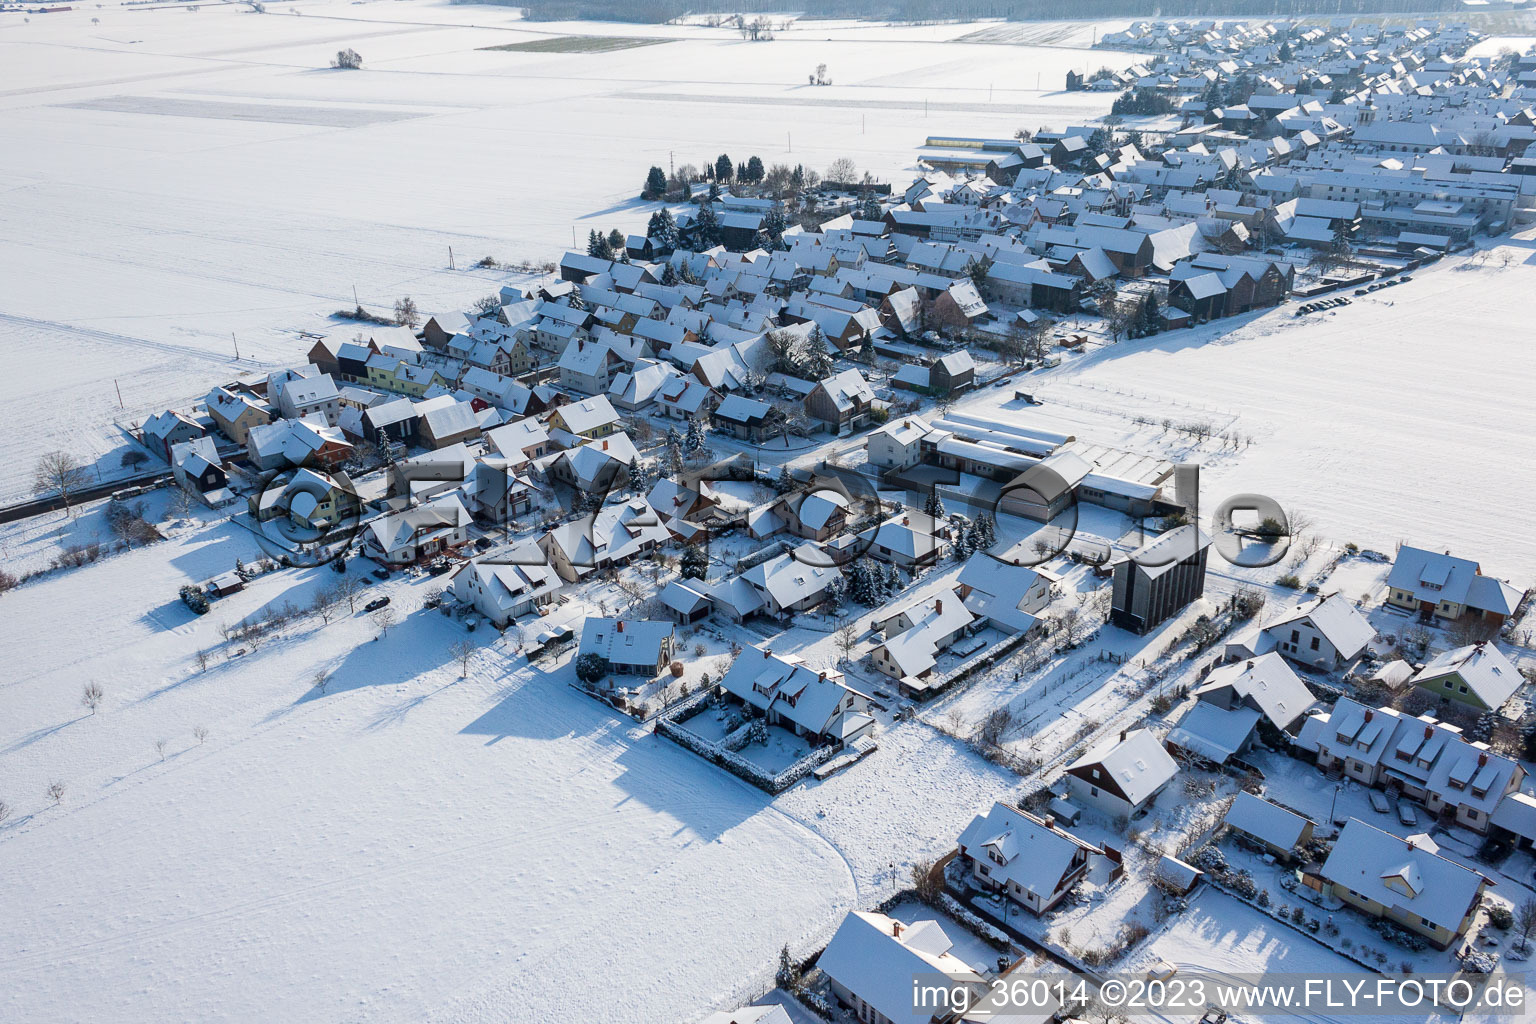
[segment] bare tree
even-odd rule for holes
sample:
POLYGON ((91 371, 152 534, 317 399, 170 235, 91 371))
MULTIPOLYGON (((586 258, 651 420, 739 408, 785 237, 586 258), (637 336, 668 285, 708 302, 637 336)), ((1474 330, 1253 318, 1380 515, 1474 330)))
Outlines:
POLYGON ((397 620, 396 614, 392 608, 384 607, 373 613, 372 620, 379 630, 381 638, 397 620))
POLYGON ((154 746, 159 759, 163 762, 165 758, 165 751, 168 741, 162 738, 155 741, 154 746))
POLYGON ((102 688, 97 682, 90 682, 83 687, 82 704, 88 708, 93 716, 105 696, 102 688))
POLYGON ((835 634, 835 641, 842 654, 844 663, 851 660, 853 653, 857 646, 859 638, 859 630, 854 620, 848 620, 839 626, 835 634))
POLYGON ((616 588, 627 597, 630 607, 643 600, 648 596, 649 592, 643 583, 630 579, 626 579, 621 569, 615 575, 613 582, 616 588))
POLYGON ((315 672, 312 677, 312 685, 324 695, 329 679, 329 674, 323 669, 315 672))
POLYGON ((332 588, 339 600, 345 600, 348 605, 349 613, 356 613, 356 601, 363 588, 362 583, 355 577, 342 575, 332 588))
POLYGON ((992 709, 983 720, 976 733, 976 740, 989 747, 999 747, 1014 724, 1012 712, 1007 706, 992 709))
POLYGON ((34 468, 34 492, 39 493, 57 492, 64 503, 66 510, 72 510, 71 501, 72 494, 84 487, 89 478, 87 469, 78 463, 74 456, 62 450, 57 450, 41 455, 34 468))
POLYGON ((11 807, 4 801, 0 799, 0 824, 2 824, 11 816, 11 807))
POLYGON ((323 624, 328 624, 339 609, 340 599, 334 587, 323 587, 315 592, 311 605, 311 610, 321 618, 323 624))
POLYGON ((199 745, 203 744, 206 740, 209 734, 208 727, 201 725, 196 725, 193 730, 193 734, 199 745))
POLYGON ((450 654, 460 665, 460 678, 467 677, 468 666, 476 651, 476 647, 466 640, 460 640, 452 645, 449 649, 450 654))
POLYGON ((855 162, 847 156, 834 159, 828 167, 825 173, 825 181, 837 183, 850 183, 855 181, 857 177, 857 168, 855 162))
POLYGON ((1528 946, 1531 938, 1536 935, 1536 899, 1526 898, 1517 905, 1514 915, 1516 929, 1521 939, 1522 950, 1528 946))
POLYGON ((199 649, 194 656, 199 672, 205 672, 209 666, 210 662, 210 653, 205 649, 199 649))
POLYGON ((394 317, 396 324, 413 329, 419 325, 420 317, 417 305, 411 297, 405 296, 396 301, 394 305, 394 317))
POLYGON ((51 781, 45 791, 46 795, 57 805, 61 803, 66 791, 65 785, 59 781, 51 781))

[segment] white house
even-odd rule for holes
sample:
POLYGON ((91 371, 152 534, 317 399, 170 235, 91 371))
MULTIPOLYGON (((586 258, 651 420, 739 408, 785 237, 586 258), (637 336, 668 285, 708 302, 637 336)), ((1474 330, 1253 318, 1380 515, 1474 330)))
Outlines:
POLYGON ((1069 790, 1074 800, 1098 810, 1113 818, 1130 817, 1146 808, 1177 775, 1177 764, 1150 730, 1138 729, 1107 737, 1094 744, 1082 757, 1067 767, 1066 774, 1069 790))
POLYGON ((872 731, 875 722, 868 712, 869 696, 848 686, 841 672, 813 670, 794 655, 776 655, 769 648, 754 646, 743 651, 718 683, 725 691, 747 705, 763 712, 769 724, 781 725, 818 742, 847 743, 872 731))
POLYGON ((915 416, 910 416, 894 420, 870 434, 866 442, 869 463, 887 470, 898 470, 913 467, 920 463, 922 458, 921 441, 934 430, 927 422, 915 416))
POLYGON ((940 653, 954 642, 976 620, 952 588, 946 589, 899 608, 881 623, 886 639, 871 653, 871 660, 878 671, 912 689, 922 689, 931 675, 940 653))
POLYGON ((1317 702, 1306 686, 1277 652, 1214 667, 1194 691, 1199 699, 1227 710, 1248 707, 1259 712, 1278 730, 1293 733, 1298 730, 1305 714, 1317 702))
POLYGON ((471 517, 455 492, 440 496, 421 506, 383 515, 366 523, 363 530, 362 551, 369 557, 389 564, 402 564, 433 556, 462 545, 467 541, 471 517))
POLYGON ((457 599, 472 606, 498 628, 504 628, 513 620, 524 615, 538 613, 553 602, 562 582, 538 547, 530 542, 523 542, 507 553, 462 564, 450 578, 450 589, 457 599))
POLYGON ((959 837, 958 852, 974 881, 984 888, 1004 893, 1009 899, 1037 915, 1043 914, 1060 901, 1089 869, 1090 855, 1103 853, 1099 848, 1057 826, 1053 817, 1042 818, 998 800, 993 807, 973 819, 959 837))
POLYGON ((1361 654, 1375 636, 1375 629, 1353 604, 1340 593, 1307 600, 1279 619, 1265 626, 1260 635, 1264 638, 1262 649, 1251 652, 1258 655, 1273 649, 1289 660, 1320 671, 1331 671, 1342 668, 1361 654))
POLYGON ((966 1004, 987 994, 986 980, 967 963, 952 953, 953 943, 937 922, 929 920, 907 925, 878 912, 852 911, 846 916, 816 963, 827 977, 836 1000, 866 1024, 927 1024, 935 1018, 949 1019, 947 1007, 918 1007, 914 994, 914 979, 920 979, 947 990, 964 990, 972 993, 966 1004))
POLYGON ((636 675, 649 678, 660 674, 672 659, 676 646, 673 623, 653 620, 591 617, 584 621, 578 657, 593 653, 606 663, 608 672, 620 675, 636 675))
POLYGON ((957 580, 957 591, 970 611, 1005 632, 1025 634, 1035 625, 1037 615, 1046 608, 1061 577, 1042 567, 1027 567, 1005 563, 984 552, 977 552, 967 560, 957 580))

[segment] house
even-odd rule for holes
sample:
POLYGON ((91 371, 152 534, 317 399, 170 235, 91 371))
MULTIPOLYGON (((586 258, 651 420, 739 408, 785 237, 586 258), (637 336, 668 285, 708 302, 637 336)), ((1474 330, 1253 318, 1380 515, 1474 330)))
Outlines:
POLYGON ((606 505, 596 513, 553 528, 539 539, 538 544, 562 579, 572 583, 595 570, 628 563, 667 542, 671 535, 652 510, 639 498, 620 505, 606 505))
POLYGON ((481 422, 479 414, 471 403, 458 400, 449 395, 442 396, 417 403, 420 416, 419 438, 424 446, 433 449, 440 449, 479 437, 481 433, 481 422))
POLYGON ((1203 701, 1197 701, 1168 734, 1166 741, 1168 747, 1219 766, 1251 748, 1261 714, 1252 708, 1241 706, 1231 710, 1203 701))
POLYGON ((269 396, 274 397, 280 413, 286 418, 301 419, 318 414, 324 417, 327 424, 333 427, 337 424, 341 409, 340 397, 330 375, 319 373, 300 377, 290 371, 269 377, 269 396))
POLYGON ((256 424, 248 431, 246 447, 250 462, 257 470, 270 471, 303 465, 333 470, 352 455, 353 448, 339 429, 330 426, 317 414, 313 420, 282 419, 266 424, 256 424))
POLYGON ((951 284, 937 295, 933 303, 931 317, 938 323, 953 328, 964 328, 973 326, 990 315, 989 309, 977 290, 976 286, 970 279, 962 279, 951 284))
POLYGON ((1203 594, 1207 559, 1211 538, 1194 525, 1184 525, 1169 531, 1113 563, 1113 583, 1111 621, 1116 626, 1143 635, 1173 616, 1203 594))
POLYGON ((1288 863, 1295 859, 1294 850, 1311 841, 1315 826, 1309 819, 1245 791, 1240 791, 1226 813, 1224 821, 1232 831, 1284 863, 1288 863))
POLYGON ((870 696, 848 686, 841 672, 813 670, 795 656, 776 655, 768 648, 754 645, 743 651, 718 682, 725 692, 762 713, 769 724, 783 727, 818 744, 846 744, 873 731, 874 721, 868 712, 870 696))
POLYGON ((1497 711, 1518 691, 1524 680, 1519 671, 1499 649, 1490 642, 1480 642, 1442 653, 1433 659, 1412 677, 1411 683, 1430 696, 1463 704, 1482 711, 1497 711))
POLYGON ((1298 733, 1306 712, 1317 702, 1304 683, 1276 651, 1260 656, 1217 666, 1208 673, 1194 691, 1199 700, 1226 711, 1248 708, 1258 712, 1278 733, 1298 733))
POLYGON ((943 993, 966 993, 964 1006, 989 994, 987 983, 968 963, 952 953, 953 943, 937 922, 930 920, 907 925, 878 912, 849 911, 818 959, 817 966, 827 976, 833 997, 857 1020, 871 1024, 926 1024, 935 1019, 949 1019, 956 1008, 946 1005, 920 1006, 915 994, 917 979, 943 993))
POLYGON ((1327 893, 1373 917, 1382 918, 1423 937, 1439 949, 1445 949, 1466 933, 1486 889, 1493 883, 1481 873, 1438 855, 1438 846, 1425 834, 1404 839, 1352 818, 1347 821, 1328 858, 1315 873, 1304 873, 1303 882, 1316 890, 1327 893))
POLYGON ((950 529, 947 523, 923 512, 908 510, 858 535, 870 557, 911 570, 933 565, 939 561, 949 549, 950 529))
POLYGON ((790 532, 804 539, 821 542, 841 532, 846 524, 850 501, 846 495, 830 488, 821 488, 810 492, 787 495, 777 503, 776 510, 790 532))
POLYGON ((603 495, 629 481, 629 468, 637 459, 638 453, 627 434, 622 433, 591 441, 576 448, 559 452, 536 463, 550 480, 565 484, 580 492, 591 495, 603 495))
POLYGON ((869 463, 886 470, 898 470, 910 468, 919 464, 923 457, 921 441, 934 429, 925 421, 913 415, 899 420, 894 420, 871 433, 866 442, 869 463))
POLYGON ((392 401, 371 405, 363 411, 363 437, 372 444, 383 445, 392 443, 409 445, 415 443, 421 428, 421 413, 417 411, 416 404, 408 398, 397 398, 392 401))
POLYGON ((157 457, 168 463, 172 461, 171 453, 173 446, 200 438, 206 434, 204 428, 189 416, 172 410, 168 410, 144 420, 140 432, 143 444, 157 457))
POLYGON ((501 525, 518 516, 527 514, 532 510, 535 489, 531 482, 514 471, 515 460, 486 457, 474 461, 459 489, 472 516, 480 520, 501 525))
POLYGON ((221 504, 229 498, 227 477, 212 438, 204 436, 173 445, 170 452, 173 477, 180 487, 211 505, 221 504))
POLYGON ((657 594, 657 601, 668 616, 678 625, 687 625, 708 617, 713 610, 709 595, 701 588, 697 589, 678 580, 672 580, 657 594))
MULTIPOLYGON (((716 1012, 703 1020, 699 1024, 793 1024, 793 1020, 781 1004, 774 1003, 741 1008, 736 1010, 716 1012)), ((631 242, 631 255, 634 255, 633 242, 631 242)), ((633 239, 637 236, 629 236, 633 239)))
POLYGON ((686 391, 689 384, 699 388, 703 387, 697 381, 686 378, 672 365, 648 359, 638 359, 630 370, 614 375, 608 394, 612 406, 629 411, 652 407, 671 384, 682 385, 677 390, 686 391))
POLYGON ((1129 818, 1143 811, 1167 786, 1177 774, 1177 764, 1150 729, 1138 729, 1119 733, 1100 740, 1066 769, 1066 778, 1072 799, 1114 818, 1129 818))
POLYGON ((1335 671, 1343 668, 1361 654, 1375 636, 1375 629, 1353 604, 1341 594, 1311 598, 1262 629, 1264 650, 1273 650, 1289 660, 1319 671, 1335 671))
POLYGON ((655 408, 661 415, 675 420, 709 419, 720 398, 714 390, 692 377, 671 377, 662 386, 655 396, 655 408))
POLYGON ((625 365, 624 360, 605 342, 590 342, 575 336, 565 348, 557 364, 560 382, 564 386, 588 395, 603 395, 608 391, 615 373, 623 369, 625 365))
POLYGON ((991 809, 976 816, 959 835, 958 855, 974 882, 986 889, 1005 894, 1011 901, 1040 916, 1060 902, 1086 873, 1090 865, 1090 856, 1104 851, 1059 827, 1052 816, 1042 818, 998 800, 991 809))
POLYGON ((362 553, 381 563, 400 565, 435 556, 459 547, 467 542, 471 517, 455 493, 448 493, 418 507, 385 514, 366 523, 362 532, 362 553))
POLYGON ((284 517, 294 526, 304 530, 325 531, 344 521, 355 519, 361 508, 361 502, 356 494, 325 472, 302 467, 283 488, 269 487, 248 497, 249 512, 261 523, 284 517))
POLYGON ((521 542, 509 552, 497 556, 465 562, 450 577, 449 588, 458 600, 472 606, 499 630, 521 616, 540 613, 554 602, 562 582, 538 547, 530 542, 521 542))
POLYGON ((855 430, 869 424, 873 411, 875 398, 873 390, 857 369, 849 369, 818 382, 804 401, 805 412, 811 417, 822 421, 835 431, 855 430))
POLYGON ((485 434, 493 449, 508 460, 519 464, 543 458, 551 451, 552 445, 548 429, 536 417, 528 416, 487 430, 485 434))
POLYGON ((245 445, 249 431, 252 427, 270 422, 272 418, 270 410, 254 401, 248 394, 221 387, 212 390, 204 399, 205 406, 218 429, 228 438, 238 444, 245 445))
POLYGON ((1467 621, 1495 631, 1513 614, 1520 600, 1520 592, 1506 583, 1484 575, 1476 562, 1401 544, 1387 581, 1387 604, 1414 612, 1423 620, 1467 621))
MULTIPOLYGON (((756 591, 762 612, 776 617, 808 610, 824 600, 833 581, 842 578, 841 570, 829 564, 817 564, 816 559, 826 560, 817 549, 804 546, 795 552, 780 555, 752 567, 733 579, 741 581, 756 591)), ((730 617, 739 619, 738 609, 730 605, 725 609, 730 617)), ((712 590, 712 596, 719 593, 712 590)))
POLYGON ((1342 775, 1367 785, 1393 789, 1422 804, 1433 814, 1478 832, 1487 832, 1493 812, 1506 794, 1518 789, 1526 774, 1518 762, 1492 751, 1485 743, 1468 741, 1459 729, 1427 713, 1413 718, 1391 708, 1370 708, 1342 696, 1328 713, 1315 713, 1307 718, 1295 743, 1300 750, 1313 753, 1320 768, 1333 775, 1342 775))
MULTIPOLYGON (((593 440, 611 435, 620 430, 622 421, 607 397, 601 393, 592 397, 560 406, 551 412, 548 419, 551 436, 558 437, 561 432, 574 438, 593 440)), ((582 442, 572 441, 576 445, 582 442)))
POLYGON ((738 395, 732 394, 726 396, 714 411, 710 421, 716 431, 735 438, 760 445, 772 434, 778 431, 778 420, 771 406, 766 403, 738 395))
POLYGON ((632 619, 591 617, 584 621, 577 658, 592 654, 602 659, 608 673, 618 675, 634 675, 651 678, 661 674, 672 660, 676 645, 674 628, 671 622, 632 619))
POLYGON ((1047 569, 1008 564, 984 552, 977 552, 967 560, 956 581, 956 591, 970 612, 1003 632, 1023 635, 1036 625, 1036 617, 1049 603, 1061 577, 1047 569))
POLYGON ((900 682, 905 690, 916 692, 926 689, 940 653, 954 643, 976 621, 953 589, 947 589, 903 606, 885 618, 880 625, 886 639, 871 654, 871 662, 880 673, 900 682))

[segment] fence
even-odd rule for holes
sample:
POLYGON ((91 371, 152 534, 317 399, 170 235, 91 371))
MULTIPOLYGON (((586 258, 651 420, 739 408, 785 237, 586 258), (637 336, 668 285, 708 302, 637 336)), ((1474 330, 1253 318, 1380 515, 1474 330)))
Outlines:
POLYGON ((799 781, 838 752, 838 745, 830 744, 817 747, 779 773, 770 773, 735 752, 700 737, 681 724, 713 703, 714 694, 706 691, 658 716, 655 723, 656 732, 772 795, 782 792, 799 781))

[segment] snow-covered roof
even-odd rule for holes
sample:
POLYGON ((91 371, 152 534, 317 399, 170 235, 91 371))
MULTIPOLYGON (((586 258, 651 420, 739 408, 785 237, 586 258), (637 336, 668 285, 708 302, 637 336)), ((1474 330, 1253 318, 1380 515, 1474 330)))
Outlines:
POLYGON ((1221 765, 1237 753, 1247 741, 1261 716, 1258 711, 1244 706, 1230 711, 1205 702, 1197 702, 1169 733, 1167 742, 1221 765))
POLYGON ((1278 653, 1273 652, 1255 657, 1214 668, 1194 693, 1199 696, 1230 687, 1239 699, 1261 711, 1278 729, 1287 730, 1315 703, 1315 699, 1302 681, 1278 653))
POLYGON ((1266 634, 1305 619, 1334 646, 1345 660, 1352 659, 1365 649, 1375 635, 1376 630, 1351 602, 1341 594, 1336 593, 1323 597, 1312 598, 1303 602, 1296 608, 1265 628, 1266 634))
POLYGON ((1238 793, 1225 817, 1226 823, 1241 832, 1281 850, 1290 850, 1300 842, 1307 825, 1312 824, 1309 819, 1245 791, 1238 793))
POLYGON ((653 665, 660 661, 674 633, 674 626, 670 621, 593 617, 584 620, 579 655, 594 653, 611 663, 625 665, 653 665))
POLYGON ((1469 910, 1488 880, 1484 875, 1419 847, 1414 841, 1404 839, 1352 818, 1348 820, 1320 872, 1322 877, 1411 918, 1419 918, 1456 933, 1469 910))
POLYGON ((924 921, 908 926, 883 914, 853 910, 843 921, 817 961, 818 969, 894 1024, 927 1024, 934 1015, 932 1008, 919 1009, 913 994, 914 978, 932 979, 942 974, 950 985, 972 985, 979 996, 986 982, 972 967, 949 951, 953 944, 936 921, 924 921))
POLYGON ((1068 771, 1081 771, 1098 766, 1113 779, 1129 803, 1137 805, 1148 799, 1177 774, 1178 766, 1154 733, 1146 729, 1137 729, 1118 736, 1110 735, 1097 742, 1081 757, 1069 766, 1068 771))
POLYGON ((1058 827, 1046 825, 1044 820, 1002 801, 997 801, 993 807, 974 818, 961 833, 958 844, 970 856, 987 859, 992 878, 1002 883, 1016 884, 1020 890, 1033 893, 1043 900, 1050 898, 1072 867, 1073 858, 1079 850, 1099 852, 1098 848, 1058 827), (989 858, 990 851, 996 851, 998 858, 989 858))
POLYGON ((932 669, 942 647, 950 642, 959 631, 972 623, 975 619, 952 588, 946 588, 896 610, 885 620, 889 624, 903 615, 911 620, 912 626, 887 638, 882 646, 898 667, 903 677, 918 677, 932 669))
POLYGON ((1444 652, 1430 661, 1413 678, 1414 685, 1427 688, 1453 675, 1458 677, 1487 708, 1498 709, 1520 688, 1524 680, 1518 670, 1492 642, 1483 642, 1444 652))

